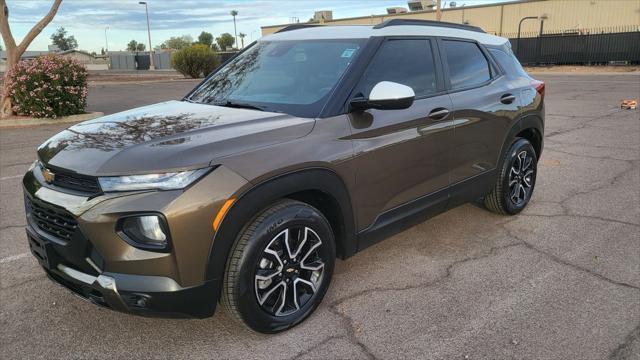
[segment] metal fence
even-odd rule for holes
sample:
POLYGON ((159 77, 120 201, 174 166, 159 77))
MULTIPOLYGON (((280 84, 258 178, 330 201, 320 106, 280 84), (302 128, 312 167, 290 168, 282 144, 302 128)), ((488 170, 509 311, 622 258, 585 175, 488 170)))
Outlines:
MULTIPOLYGON (((124 53, 109 53, 110 63, 110 69, 117 70, 148 70, 150 65, 150 59, 148 53, 135 54, 122 52, 124 53)), ((160 53, 154 53, 154 65, 156 69, 171 69, 171 53, 167 52, 162 52, 160 53)), ((229 59, 237 54, 237 51, 230 51, 228 52, 218 52, 221 62, 222 63, 229 59)))
MULTIPOLYGON (((128 54, 109 54, 110 62, 110 69, 115 70, 149 70, 150 59, 148 54, 128 54)), ((154 54, 154 65, 156 69, 171 69, 170 59, 172 54, 166 52, 154 54)))
POLYGON ((619 62, 630 64, 640 64, 640 30, 636 29, 625 29, 617 28, 582 30, 569 30, 561 32, 547 33, 533 37, 531 33, 522 33, 520 39, 511 36, 510 41, 514 52, 523 65, 566 64, 585 64, 592 65, 619 62))

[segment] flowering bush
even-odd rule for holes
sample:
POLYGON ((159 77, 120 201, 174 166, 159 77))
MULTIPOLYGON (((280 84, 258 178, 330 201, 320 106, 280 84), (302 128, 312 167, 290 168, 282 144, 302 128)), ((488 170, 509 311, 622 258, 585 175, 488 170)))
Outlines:
POLYGON ((82 113, 86 105, 87 89, 87 72, 84 66, 75 60, 53 55, 48 55, 29 60, 22 61, 8 71, 5 78, 6 84, 5 88, 12 100, 13 111, 19 115, 26 115, 36 117, 48 117, 53 118, 82 113))

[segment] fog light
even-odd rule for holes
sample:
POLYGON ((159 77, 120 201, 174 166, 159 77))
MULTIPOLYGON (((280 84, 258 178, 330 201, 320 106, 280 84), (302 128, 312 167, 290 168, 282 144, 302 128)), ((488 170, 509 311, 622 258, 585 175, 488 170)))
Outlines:
POLYGON ((132 245, 150 249, 163 250, 168 248, 168 232, 164 218, 159 215, 143 215, 139 216, 132 216, 122 219, 121 226, 121 232, 126 236, 122 237, 129 242, 134 241, 132 245))

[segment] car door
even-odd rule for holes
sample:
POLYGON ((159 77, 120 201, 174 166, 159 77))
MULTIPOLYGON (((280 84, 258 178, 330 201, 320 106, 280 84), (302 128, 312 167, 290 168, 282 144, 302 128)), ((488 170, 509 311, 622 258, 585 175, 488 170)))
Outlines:
POLYGON ((397 211, 410 211, 411 204, 423 206, 446 206, 446 189, 449 185, 450 149, 453 137, 453 123, 449 113, 452 105, 448 95, 444 91, 443 79, 435 41, 428 38, 392 38, 384 40, 352 93, 352 98, 367 97, 372 88, 381 81, 391 81, 412 87, 416 95, 411 107, 400 110, 380 110, 352 111, 349 115, 355 156, 357 217, 359 229, 364 229, 383 219, 380 215, 393 209, 397 213, 388 216, 398 216, 397 211), (412 202, 423 197, 429 204, 412 202), (427 198, 424 197, 436 193, 440 195, 427 198))
POLYGON ((467 192, 461 202, 486 193, 493 185, 494 177, 505 135, 518 113, 520 92, 497 68, 485 50, 477 42, 458 39, 440 39, 439 43, 446 75, 446 82, 453 105, 453 116, 455 124, 454 137, 451 161, 453 167, 451 177, 453 206, 457 192, 467 192), (475 179, 473 184, 463 184, 466 180, 475 179))

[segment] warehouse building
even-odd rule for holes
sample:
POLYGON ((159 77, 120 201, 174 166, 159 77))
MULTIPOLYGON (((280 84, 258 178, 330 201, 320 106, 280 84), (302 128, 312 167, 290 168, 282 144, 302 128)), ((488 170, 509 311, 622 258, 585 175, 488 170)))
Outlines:
MULTIPOLYGON (((539 19, 527 19, 522 22, 521 31, 523 36, 538 36, 540 29, 540 19, 544 20, 544 33, 553 34, 571 33, 576 34, 629 31, 640 31, 640 0, 539 0, 517 1, 471 6, 467 4, 461 6, 464 0, 452 1, 442 0, 443 6, 441 21, 473 25, 480 27, 488 33, 510 38, 517 37, 519 23, 523 18, 534 17, 539 19)), ((406 8, 396 6, 397 2, 389 1, 390 6, 386 14, 338 19, 334 19, 330 11, 322 11, 322 16, 314 17, 313 23, 329 25, 374 25, 390 19, 413 19, 436 20, 435 0, 423 0, 421 1, 408 1, 406 8)), ((290 23, 262 27, 262 35, 272 34, 290 23)))

